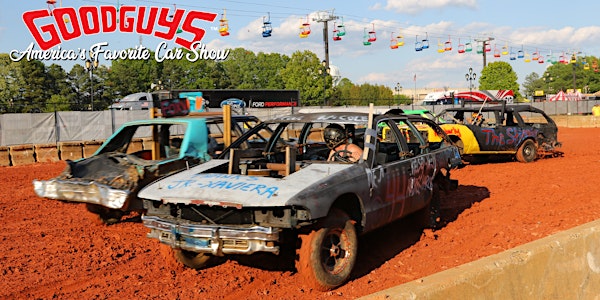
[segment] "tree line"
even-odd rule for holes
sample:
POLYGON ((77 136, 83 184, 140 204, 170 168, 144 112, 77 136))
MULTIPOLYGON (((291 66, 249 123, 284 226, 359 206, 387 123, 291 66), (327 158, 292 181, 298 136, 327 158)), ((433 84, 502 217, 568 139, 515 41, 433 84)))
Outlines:
POLYGON ((526 76, 523 85, 523 89, 526 95, 533 96, 536 91, 543 91, 543 95, 555 94, 561 90, 565 92, 569 90, 579 90, 583 93, 587 93, 591 94, 600 91, 600 68, 597 62, 598 58, 591 56, 585 56, 583 57, 569 58, 568 63, 551 63, 541 75, 534 72, 526 76))
MULTIPOLYGON (((13 62, 7 53, 0 53, 0 113, 45 112, 72 110, 105 110, 116 100, 132 93, 148 91, 159 88, 167 89, 286 89, 299 90, 302 106, 315 106, 366 105, 371 102, 377 105, 393 105, 410 104, 412 99, 405 95, 397 95, 391 88, 381 85, 364 83, 356 84, 345 78, 333 87, 332 77, 327 74, 316 54, 308 50, 295 52, 290 56, 277 53, 257 53, 241 48, 231 49, 228 58, 222 61, 206 60, 167 60, 160 62, 153 60, 113 60, 109 65, 101 64, 91 73, 82 64, 75 64, 68 72, 57 64, 47 65, 38 60, 13 62)), ((526 77, 521 96, 516 74, 508 62, 492 62, 482 70, 475 89, 512 89, 518 97, 531 96, 535 90, 541 89, 550 92, 575 86, 585 88, 588 93, 600 90, 600 75, 593 70, 585 70, 582 63, 566 65, 562 64, 550 65, 543 77, 534 72, 526 77)), ((595 57, 586 57, 588 62, 595 61, 595 57)))
POLYGON ((362 84, 354 84, 345 77, 333 88, 332 77, 325 72, 316 54, 310 51, 298 51, 289 56, 276 53, 256 53, 240 48, 231 50, 227 59, 222 61, 200 60, 193 62, 186 60, 167 60, 160 62, 153 60, 113 60, 109 65, 101 64, 90 73, 83 64, 75 64, 68 72, 57 64, 46 65, 38 60, 13 62, 7 53, 0 53, 0 113, 45 112, 73 110, 104 110, 117 100, 131 93, 151 91, 157 89, 289 89, 300 91, 302 105, 365 105, 372 101, 382 105, 410 103, 410 99, 405 96, 394 95, 391 89, 382 85, 362 84))

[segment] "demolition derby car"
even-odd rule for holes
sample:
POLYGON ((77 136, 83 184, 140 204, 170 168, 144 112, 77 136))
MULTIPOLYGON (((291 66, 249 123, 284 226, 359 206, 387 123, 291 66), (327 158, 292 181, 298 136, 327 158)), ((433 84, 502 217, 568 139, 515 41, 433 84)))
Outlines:
POLYGON ((231 145, 222 157, 154 182, 139 192, 147 212, 142 216, 143 224, 151 229, 148 236, 172 247, 176 259, 188 267, 203 268, 220 256, 261 252, 279 254, 282 249, 297 251, 296 268, 308 285, 320 290, 332 289, 344 283, 355 265, 358 243, 357 236, 411 214, 415 215, 420 224, 434 226, 439 219, 436 215, 440 190, 456 189, 458 182, 450 178, 450 171, 462 164, 458 149, 434 121, 419 116, 403 115, 377 115, 347 112, 330 112, 287 115, 259 124, 231 145))
POLYGON ((500 106, 448 108, 437 115, 437 120, 445 131, 460 149, 462 158, 468 161, 474 161, 485 158, 491 155, 505 155, 514 156, 519 162, 531 162, 538 158, 549 156, 562 156, 562 152, 556 149, 562 145, 557 140, 558 129, 555 123, 544 111, 528 105, 498 105, 500 106))
MULTIPOLYGON (((102 221, 108 224, 114 224, 131 211, 143 211, 142 202, 137 199, 137 193, 142 187, 159 178, 194 166, 209 160, 212 155, 217 156, 223 149, 224 124, 222 115, 213 116, 162 118, 134 121, 126 123, 104 142, 92 156, 74 161, 67 161, 67 167, 58 177, 48 180, 33 180, 34 190, 38 196, 53 199, 86 203, 89 211, 98 215, 102 221)), ((231 134, 233 138, 241 136, 245 130, 255 125, 259 120, 252 116, 231 116, 231 134)))

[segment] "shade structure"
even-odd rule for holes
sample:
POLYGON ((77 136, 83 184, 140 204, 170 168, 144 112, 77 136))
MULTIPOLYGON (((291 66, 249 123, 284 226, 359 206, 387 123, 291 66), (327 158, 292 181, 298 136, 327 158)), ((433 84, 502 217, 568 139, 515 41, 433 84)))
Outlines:
POLYGON ((549 101, 579 101, 582 99, 581 94, 580 92, 570 93, 565 93, 565 92, 561 90, 555 95, 551 96, 548 100, 549 101))
POLYGON ((569 101, 565 93, 561 90, 555 95, 551 96, 548 100, 549 101, 569 101))

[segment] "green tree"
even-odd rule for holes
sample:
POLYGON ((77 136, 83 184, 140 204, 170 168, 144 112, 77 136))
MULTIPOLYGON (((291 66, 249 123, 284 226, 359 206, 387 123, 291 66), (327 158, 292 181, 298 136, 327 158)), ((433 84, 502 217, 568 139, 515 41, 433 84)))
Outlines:
POLYGON ((0 113, 11 112, 20 112, 16 106, 19 103, 22 96, 21 83, 23 81, 20 70, 20 62, 13 62, 10 58, 8 54, 2 53, 0 56, 0 113))
POLYGON ((266 54, 261 52, 257 54, 256 63, 257 68, 255 72, 255 89, 284 89, 285 85, 284 81, 281 75, 282 71, 290 60, 288 56, 276 53, 266 54))
POLYGON ((570 89, 580 90, 583 92, 593 92, 600 89, 599 75, 590 68, 585 68, 585 63, 596 60, 596 57, 577 57, 573 63, 570 59, 568 64, 558 64, 550 66, 546 71, 554 78, 550 85, 554 90, 555 92, 561 90, 566 91, 570 89))
POLYGON ((534 95, 534 92, 538 90, 548 90, 543 86, 543 82, 544 81, 540 82, 540 77, 536 72, 532 72, 532 73, 526 76, 523 84, 522 85, 522 89, 524 93, 526 96, 530 96, 534 95))
POLYGON ((594 93, 600 90, 600 75, 590 64, 597 64, 597 58, 592 56, 576 58, 572 63, 570 59, 565 63, 555 63, 547 68, 542 77, 539 76, 531 78, 533 82, 526 81, 527 87, 536 87, 544 90, 548 94, 556 93, 559 91, 565 91, 573 89, 580 90, 585 93, 594 93))
POLYGON ((119 97, 138 92, 143 92, 151 90, 151 86, 159 77, 159 65, 153 58, 148 60, 113 60, 107 78, 114 87, 115 92, 119 93, 119 97))
POLYGON ((44 108, 43 109, 44 112, 65 111, 70 111, 71 109, 71 105, 67 97, 59 94, 53 94, 50 98, 46 103, 44 108))
POLYGON ((360 105, 369 105, 369 103, 374 103, 374 105, 379 105, 380 99, 379 90, 377 86, 369 84, 370 83, 364 83, 359 86, 360 87, 359 96, 360 101, 360 105))
POLYGON ((21 81, 20 85, 22 89, 22 100, 20 104, 24 107, 20 112, 41 112, 50 97, 50 94, 48 90, 48 79, 46 75, 46 69, 44 64, 40 61, 36 60, 31 61, 25 60, 19 61, 19 71, 21 74, 21 81))
POLYGON ((225 75, 228 79, 228 86, 221 87, 227 89, 252 89, 254 85, 254 82, 257 70, 256 63, 256 55, 251 51, 246 50, 242 48, 237 48, 231 50, 227 59, 221 63, 225 75))
POLYGON ((346 105, 350 105, 353 103, 351 102, 350 89, 355 85, 347 78, 342 78, 338 84, 334 89, 334 93, 331 100, 332 105, 337 106, 346 105))
POLYGON ((67 74, 61 66, 56 64, 53 64, 46 68, 46 73, 48 80, 48 84, 47 88, 50 96, 43 110, 45 112, 52 112, 57 110, 64 111, 71 109, 70 102, 70 97, 73 93, 73 91, 69 84, 67 74))
POLYGON ((105 65, 100 65, 93 73, 93 82, 91 82, 92 86, 91 88, 94 94, 94 110, 103 110, 107 109, 113 103, 116 98, 112 92, 112 88, 106 84, 109 76, 109 68, 105 65))
POLYGON ((71 110, 86 110, 91 108, 90 98, 90 94, 91 82, 89 79, 89 75, 82 65, 76 64, 71 68, 68 74, 68 80, 70 87, 73 92, 71 104, 71 110))
POLYGON ((499 61, 490 63, 482 70, 479 80, 479 89, 484 90, 513 90, 516 99, 520 98, 518 79, 516 72, 515 73, 510 64, 506 62, 499 61))
POLYGON ((331 76, 322 76, 319 72, 322 68, 321 64, 316 54, 310 51, 304 51, 297 51, 293 53, 290 60, 281 72, 282 77, 285 84, 285 88, 299 90, 304 105, 322 105, 327 96, 326 92, 326 87, 331 85, 331 76))

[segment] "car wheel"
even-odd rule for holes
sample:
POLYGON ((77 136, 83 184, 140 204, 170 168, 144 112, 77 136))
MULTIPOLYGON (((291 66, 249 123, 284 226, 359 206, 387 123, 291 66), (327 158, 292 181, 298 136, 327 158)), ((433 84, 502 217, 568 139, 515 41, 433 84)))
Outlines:
POLYGON ((524 162, 526 163, 534 161, 537 155, 537 148, 534 142, 530 140, 526 140, 519 148, 517 151, 516 155, 516 159, 520 162, 524 162))
POLYGON ((326 291, 342 285, 349 277, 356 260, 358 240, 354 223, 344 211, 333 209, 321 223, 319 229, 313 231, 308 234, 300 236, 301 242, 296 263, 297 271, 304 280, 307 285, 321 291, 326 291))
POLYGON ((190 268, 195 269, 201 269, 205 267, 210 261, 213 256, 207 254, 194 252, 180 249, 173 249, 174 256, 177 261, 190 268))
POLYGON ((112 209, 107 208, 102 206, 91 204, 85 204, 88 211, 97 215, 98 217, 104 224, 111 225, 118 223, 125 214, 125 212, 120 210, 112 209))

